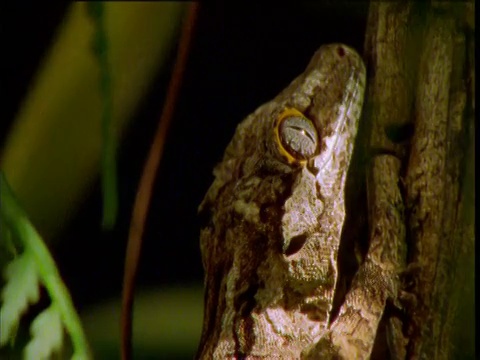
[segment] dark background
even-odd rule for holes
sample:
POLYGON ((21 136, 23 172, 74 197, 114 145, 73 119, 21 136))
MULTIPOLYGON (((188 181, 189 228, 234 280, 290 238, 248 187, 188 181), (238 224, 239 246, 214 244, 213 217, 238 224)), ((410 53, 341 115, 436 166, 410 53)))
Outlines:
MULTIPOLYGON (((276 2, 201 2, 198 22, 179 100, 169 133, 154 191, 145 235, 138 281, 139 286, 156 286, 201 283, 203 276, 198 240, 199 231, 196 210, 213 179, 212 169, 219 160, 238 123, 258 106, 272 98, 303 71, 316 49, 324 43, 343 42, 362 52, 368 5, 362 1, 328 1, 321 3, 313 2, 280 4, 276 2)), ((107 233, 101 231, 101 194, 99 180, 86 198, 74 219, 61 234, 53 251, 63 276, 72 293, 76 305, 81 308, 105 298, 120 296, 125 251, 130 215, 136 188, 160 113, 176 50, 174 47, 166 67, 160 69, 148 95, 142 101, 120 146, 118 156, 120 210, 118 224, 114 231, 107 233)), ((4 140, 42 58, 51 44, 57 27, 62 20, 68 5, 53 2, 3 3, 0 8, 3 45, 2 59, 0 142, 4 140)))

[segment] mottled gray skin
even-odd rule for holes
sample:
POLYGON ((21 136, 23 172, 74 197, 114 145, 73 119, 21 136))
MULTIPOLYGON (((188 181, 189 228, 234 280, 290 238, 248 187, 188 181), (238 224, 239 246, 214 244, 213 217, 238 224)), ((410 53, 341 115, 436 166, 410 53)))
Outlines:
POLYGON ((203 330, 197 358, 206 359, 237 359, 300 358, 302 350, 318 342, 327 331, 337 279, 337 254, 345 217, 344 193, 346 176, 349 166, 362 106, 365 80, 365 68, 359 55, 346 45, 335 44, 322 47, 316 52, 305 71, 275 98, 257 109, 239 125, 222 161, 214 170, 215 179, 200 207, 200 212, 210 221, 201 231, 201 246, 203 263, 205 270, 205 308, 203 330), (313 122, 318 133, 318 149, 308 161, 288 161, 279 149, 274 132, 277 117, 286 107, 297 109, 313 122))

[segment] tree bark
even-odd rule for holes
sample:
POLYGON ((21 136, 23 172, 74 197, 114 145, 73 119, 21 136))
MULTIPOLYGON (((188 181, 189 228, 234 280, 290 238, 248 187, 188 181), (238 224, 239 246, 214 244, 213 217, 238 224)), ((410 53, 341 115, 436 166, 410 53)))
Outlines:
POLYGON ((371 126, 370 147, 384 153, 392 154, 400 159, 403 167, 400 176, 405 210, 407 261, 400 297, 409 301, 403 301, 406 315, 400 322, 403 331, 393 331, 394 357, 413 359, 473 358, 473 288, 474 245, 473 224, 474 174, 472 170, 474 154, 474 64, 473 59, 474 41, 473 2, 464 3, 430 2, 371 2, 365 44, 365 56, 369 79, 369 89, 365 115, 371 126))

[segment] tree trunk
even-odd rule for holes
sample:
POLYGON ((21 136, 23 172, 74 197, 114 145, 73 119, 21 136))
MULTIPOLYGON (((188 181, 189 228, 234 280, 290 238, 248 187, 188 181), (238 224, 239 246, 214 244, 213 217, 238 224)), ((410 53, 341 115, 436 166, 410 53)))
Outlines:
POLYGON ((406 239, 408 254, 401 297, 405 299, 406 317, 402 318, 403 330, 393 336, 393 344, 407 344, 403 351, 398 351, 395 356, 410 359, 474 358, 474 296, 473 291, 474 251, 474 174, 473 170, 474 152, 474 3, 434 2, 404 2, 371 2, 365 44, 365 59, 367 64, 369 88, 366 111, 371 130, 370 148, 395 154, 402 162, 400 187, 403 191, 407 232, 406 239))

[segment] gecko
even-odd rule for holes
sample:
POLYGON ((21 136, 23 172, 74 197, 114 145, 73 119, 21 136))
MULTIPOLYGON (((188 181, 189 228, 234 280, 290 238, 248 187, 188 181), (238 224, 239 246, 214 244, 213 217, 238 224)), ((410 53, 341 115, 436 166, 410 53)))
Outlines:
MULTIPOLYGON (((337 324, 332 316, 333 301, 338 286, 338 253, 345 223, 345 186, 361 115, 365 89, 366 69, 361 57, 354 49, 342 44, 331 44, 319 47, 304 71, 273 99, 259 107, 239 124, 222 160, 214 169, 214 181, 198 209, 205 222, 200 234, 200 243, 205 274, 205 296, 203 330, 197 354, 197 359, 287 359, 341 357, 342 347, 342 340, 331 333, 334 326, 344 333, 350 318, 344 314, 352 309, 352 303, 340 311, 343 324, 337 324)), ((365 350, 363 344, 358 358, 367 357, 372 347, 365 350)))

